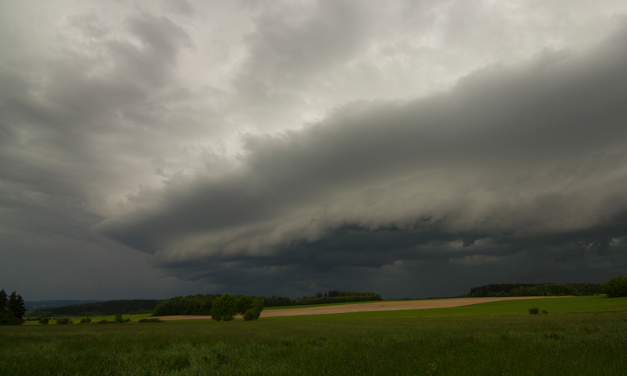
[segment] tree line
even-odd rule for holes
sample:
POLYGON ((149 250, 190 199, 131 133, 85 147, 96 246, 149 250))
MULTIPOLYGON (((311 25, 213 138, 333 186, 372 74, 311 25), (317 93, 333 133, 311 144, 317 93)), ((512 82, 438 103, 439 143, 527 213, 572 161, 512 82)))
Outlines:
MULTIPOLYGON (((295 299, 291 299, 286 297, 273 296, 267 297, 257 297, 253 296, 252 299, 261 299, 264 307, 288 306, 301 305, 311 305, 331 303, 367 301, 373 301, 382 300, 381 296, 372 292, 366 293, 351 292, 345 291, 331 290, 324 293, 320 292, 313 296, 306 296, 295 299)), ((210 294, 204 295, 200 294, 198 295, 191 295, 184 297, 180 296, 163 301, 156 306, 153 312, 153 316, 184 315, 211 315, 214 302, 223 295, 217 294, 210 294)), ((243 295, 234 297, 237 299, 248 295, 243 295)))
POLYGON ((14 291, 8 296, 3 288, 0 292, 0 325, 20 325, 24 323, 23 317, 26 311, 23 298, 14 291))
POLYGON ((72 316, 82 316, 86 317, 95 316, 105 316, 119 314, 151 313, 159 303, 163 302, 163 300, 141 299, 134 299, 130 300, 115 300, 82 304, 51 308, 43 308, 27 313, 28 317, 72 316))
POLYGON ((381 296, 373 292, 368 292, 364 293, 344 291, 334 290, 330 290, 327 292, 319 292, 312 296, 306 296, 293 299, 285 297, 278 297, 274 296, 268 297, 264 297, 264 306, 267 307, 283 306, 304 305, 312 305, 332 303, 367 301, 378 301, 382 300, 381 296))
POLYGON ((154 308, 152 316, 187 315, 211 315, 213 320, 222 321, 220 320, 229 321, 234 319, 235 315, 239 313, 243 316, 245 320, 257 320, 263 308, 264 304, 264 298, 251 297, 247 295, 235 296, 231 294, 209 294, 205 295, 200 294, 183 297, 176 297, 162 302, 154 308))
POLYGON ((590 283, 556 284, 534 284, 512 283, 504 283, 500 284, 490 284, 471 288, 468 297, 502 297, 525 296, 556 296, 575 295, 575 296, 600 294, 604 293, 604 288, 602 284, 590 283))
POLYGON ((368 292, 364 293, 343 291, 331 290, 327 293, 318 292, 315 296, 309 297, 304 297, 296 299, 292 305, 311 305, 333 303, 349 302, 368 301, 378 301, 382 300, 381 296, 373 292, 368 292))
POLYGON ((154 316, 185 315, 210 315, 213 303, 216 299, 220 297, 220 294, 209 294, 205 295, 200 294, 196 295, 191 295, 184 297, 175 297, 161 302, 156 306, 152 312, 154 316))

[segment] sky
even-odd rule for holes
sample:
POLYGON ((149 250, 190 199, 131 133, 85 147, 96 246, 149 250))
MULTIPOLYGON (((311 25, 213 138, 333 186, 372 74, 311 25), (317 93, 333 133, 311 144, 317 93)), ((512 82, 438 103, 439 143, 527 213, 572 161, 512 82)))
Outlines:
POLYGON ((335 1, 47 0, 0 1, 0 288, 20 293, 26 300, 167 298, 178 295, 220 293, 300 297, 332 289, 380 293, 385 299, 458 296, 481 284, 513 282, 530 283, 604 282, 627 271, 627 4, 621 0, 477 1, 453 0, 335 1))

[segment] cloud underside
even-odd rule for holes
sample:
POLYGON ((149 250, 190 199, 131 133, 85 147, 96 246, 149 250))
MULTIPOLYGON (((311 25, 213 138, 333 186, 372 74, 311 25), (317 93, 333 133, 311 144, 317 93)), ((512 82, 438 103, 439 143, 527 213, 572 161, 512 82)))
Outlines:
POLYGON ((137 207, 124 215, 108 219, 96 227, 100 233, 132 248, 155 255, 155 265, 182 279, 207 279, 214 282, 245 283, 261 277, 278 281, 316 280, 316 273, 356 273, 415 265, 448 265, 452 270, 466 264, 478 268, 510 262, 516 261, 521 268, 533 269, 534 260, 546 260, 544 268, 591 265, 625 267, 624 239, 627 235, 627 148, 627 34, 624 29, 585 56, 572 53, 546 51, 520 67, 492 66, 461 79, 451 90, 411 101, 361 101, 342 105, 316 124, 271 136, 244 136, 243 149, 236 170, 169 180, 161 191, 149 191, 150 199, 136 198, 137 207))

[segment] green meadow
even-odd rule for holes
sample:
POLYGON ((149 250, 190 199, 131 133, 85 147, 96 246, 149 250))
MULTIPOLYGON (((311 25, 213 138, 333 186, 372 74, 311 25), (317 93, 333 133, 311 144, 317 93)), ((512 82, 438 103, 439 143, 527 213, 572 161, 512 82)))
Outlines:
POLYGON ((459 307, 413 310, 368 312, 335 314, 270 318, 265 320, 329 320, 359 318, 410 318, 433 317, 514 315, 527 314, 530 307, 537 307, 540 311, 545 310, 552 314, 619 311, 627 310, 627 298, 608 298, 603 295, 595 296, 543 298, 544 299, 512 300, 478 304, 459 307))
POLYGON ((210 320, 174 321, 150 324, 135 323, 98 325, 29 325, 0 327, 0 375, 325 375, 625 375, 627 371, 627 298, 608 298, 598 296, 497 302, 455 308, 359 313, 328 315, 275 318, 249 322, 241 320, 218 322, 210 320), (550 313, 534 315, 526 313, 533 306, 550 313))

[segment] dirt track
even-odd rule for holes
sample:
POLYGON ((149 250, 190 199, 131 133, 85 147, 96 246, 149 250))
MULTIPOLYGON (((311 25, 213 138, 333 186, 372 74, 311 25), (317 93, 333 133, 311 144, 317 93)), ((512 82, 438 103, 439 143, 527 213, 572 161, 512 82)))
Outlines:
MULTIPOLYGON (((510 300, 538 299, 543 297, 532 296, 534 297, 517 297, 495 298, 463 298, 432 300, 400 301, 382 301, 369 303, 303 308, 277 309, 265 310, 261 313, 261 317, 284 317, 289 316, 312 315, 344 313, 357 312, 387 311, 402 310, 430 309, 435 308, 449 308, 497 301, 510 300)), ((210 319, 210 316, 165 316, 157 318, 163 320, 210 319)))

